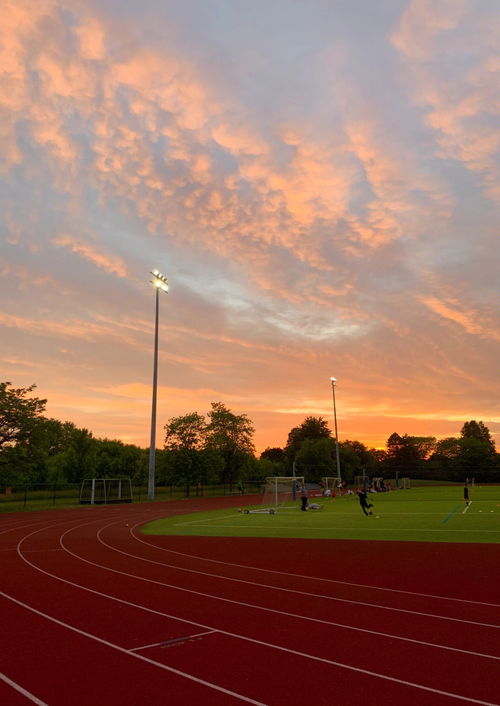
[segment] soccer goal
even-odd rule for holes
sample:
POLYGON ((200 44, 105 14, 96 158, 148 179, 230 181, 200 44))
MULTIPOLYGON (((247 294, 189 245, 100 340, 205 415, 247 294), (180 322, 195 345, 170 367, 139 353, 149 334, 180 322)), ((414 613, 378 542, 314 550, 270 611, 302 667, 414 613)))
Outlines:
POLYGON ((398 486, 397 484, 398 489, 411 489, 410 478, 399 478, 398 481, 398 486))
POLYGON ((321 480, 321 484, 325 492, 329 490, 332 492, 342 487, 341 482, 337 476, 333 477, 323 477, 321 480))
POLYGON ((300 476, 294 477, 268 477, 266 480, 261 508, 241 510, 246 514, 260 513, 273 514, 287 506, 291 506, 299 498, 299 489, 304 481, 304 477, 300 476))
POLYGON ((360 476, 356 476, 354 479, 354 484, 355 488, 361 488, 368 489, 370 485, 370 480, 368 476, 364 475, 360 476))
POLYGON ((95 479, 83 479, 80 491, 80 504, 100 504, 123 503, 128 503, 132 502, 132 488, 130 478, 122 479, 95 479))

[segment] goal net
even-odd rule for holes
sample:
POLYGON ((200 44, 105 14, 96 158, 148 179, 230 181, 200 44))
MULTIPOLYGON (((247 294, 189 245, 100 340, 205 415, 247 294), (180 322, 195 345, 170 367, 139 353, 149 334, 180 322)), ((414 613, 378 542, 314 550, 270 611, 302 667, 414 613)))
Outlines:
POLYGON ((342 487, 341 480, 339 485, 339 479, 336 475, 335 477, 323 477, 321 480, 321 484, 325 492, 326 491, 330 490, 332 493, 342 487))
POLYGON ((294 507, 296 502, 299 497, 299 491, 300 487, 304 481, 304 477, 300 476, 294 477, 267 477, 261 507, 256 509, 244 510, 245 514, 254 513, 265 513, 274 514, 278 509, 282 509, 287 506, 294 507))
POLYGON ((80 491, 80 504, 98 504, 127 503, 132 502, 132 490, 130 478, 122 479, 95 479, 83 479, 80 491))
POLYGON ((409 489, 411 488, 410 479, 408 478, 399 478, 397 484, 398 489, 409 489))
POLYGON ((370 485, 370 480, 368 476, 364 475, 360 476, 355 476, 354 481, 354 486, 357 488, 361 488, 368 489, 370 485))

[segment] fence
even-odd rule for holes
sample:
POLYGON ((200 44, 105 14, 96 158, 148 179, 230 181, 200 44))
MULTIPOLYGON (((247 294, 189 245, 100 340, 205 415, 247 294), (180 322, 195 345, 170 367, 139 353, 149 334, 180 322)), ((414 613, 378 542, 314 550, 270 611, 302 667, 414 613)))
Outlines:
MULTIPOLYGON (((8 486, 0 486, 0 512, 12 512, 20 510, 40 510, 58 507, 71 507, 80 505, 80 484, 58 483, 40 483, 38 484, 23 484, 8 486)), ((227 495, 242 495, 241 491, 237 483, 198 485, 185 486, 155 486, 155 500, 162 501, 195 497, 219 497, 227 495)), ((132 502, 144 502, 148 501, 147 492, 147 484, 132 485, 132 502)), ((245 481, 242 486, 243 494, 262 493, 262 483, 258 481, 245 481)))

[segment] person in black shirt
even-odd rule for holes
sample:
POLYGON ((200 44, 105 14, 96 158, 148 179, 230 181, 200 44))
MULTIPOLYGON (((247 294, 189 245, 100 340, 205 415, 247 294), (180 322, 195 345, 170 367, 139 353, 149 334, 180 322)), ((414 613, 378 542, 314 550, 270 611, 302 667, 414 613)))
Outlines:
POLYGON ((466 505, 468 506, 469 504, 469 491, 467 483, 464 486, 464 491, 463 489, 464 496, 464 500, 466 505))
POLYGON ((365 488, 358 491, 359 501, 365 515, 373 515, 369 508, 374 506, 368 502, 367 492, 365 488))

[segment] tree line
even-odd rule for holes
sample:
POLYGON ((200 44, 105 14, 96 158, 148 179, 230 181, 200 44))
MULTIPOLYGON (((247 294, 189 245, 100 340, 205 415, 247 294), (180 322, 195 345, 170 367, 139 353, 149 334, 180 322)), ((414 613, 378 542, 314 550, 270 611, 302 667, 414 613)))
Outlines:
MULTIPOLYGON (((236 414, 220 402, 213 402, 206 415, 193 412, 169 419, 164 428, 164 447, 156 453, 156 479, 159 484, 185 486, 188 492, 191 486, 219 483, 226 484, 263 480, 270 475, 304 475, 309 482, 318 482, 324 477, 337 475, 335 441, 326 419, 309 415, 299 426, 290 429, 285 447, 268 447, 257 459, 253 439, 255 430, 247 414, 236 414)), ((34 396, 35 385, 24 388, 14 388, 9 381, 0 384, 0 491, 7 486, 44 483, 79 483, 85 478, 101 477, 108 478, 130 477, 134 484, 146 484, 148 472, 148 449, 116 440, 95 438, 90 430, 44 416, 47 400, 34 396)), ((500 482, 500 459, 489 431, 483 422, 472 420, 464 423, 459 436, 440 439, 394 433, 388 438, 385 450, 371 449, 356 440, 345 440, 338 443, 342 478, 351 484, 356 476, 365 475, 393 478, 397 475, 438 480, 462 481, 468 476, 480 481, 500 482)))

